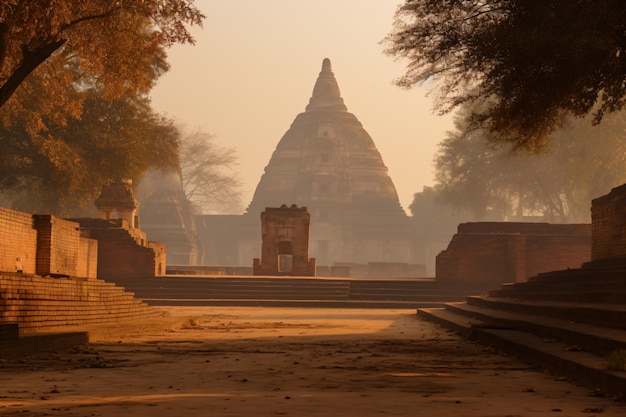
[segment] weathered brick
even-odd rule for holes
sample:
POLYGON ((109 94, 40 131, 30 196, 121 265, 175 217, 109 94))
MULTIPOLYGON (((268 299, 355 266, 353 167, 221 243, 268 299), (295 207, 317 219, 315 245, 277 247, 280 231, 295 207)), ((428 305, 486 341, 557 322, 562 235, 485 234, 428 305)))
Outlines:
POLYGON ((541 272, 570 268, 577 268, 591 259, 591 228, 590 224, 562 225, 543 223, 504 223, 487 222, 483 223, 465 223, 458 226, 458 233, 454 235, 447 249, 439 254, 436 259, 436 280, 469 284, 492 284, 497 285, 504 282, 520 282, 541 272))

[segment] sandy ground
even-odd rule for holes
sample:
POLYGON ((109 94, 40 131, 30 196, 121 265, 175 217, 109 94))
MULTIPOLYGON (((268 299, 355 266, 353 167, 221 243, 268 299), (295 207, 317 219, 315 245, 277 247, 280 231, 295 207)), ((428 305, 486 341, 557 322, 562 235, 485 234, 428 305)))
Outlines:
POLYGON ((626 416, 626 404, 614 401, 563 379, 534 369, 514 359, 465 340, 431 323, 420 320, 412 310, 388 310, 194 307, 182 308, 166 308, 174 316, 195 317, 185 329, 118 340, 97 342, 80 349, 35 355, 24 359, 0 362, 0 416, 247 416, 462 416, 503 417, 557 416, 626 416))

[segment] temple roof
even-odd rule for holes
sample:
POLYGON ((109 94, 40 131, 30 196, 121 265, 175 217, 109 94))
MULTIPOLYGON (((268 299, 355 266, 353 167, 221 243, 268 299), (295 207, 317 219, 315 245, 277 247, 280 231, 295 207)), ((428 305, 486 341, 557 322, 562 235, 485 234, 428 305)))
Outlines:
MULTIPOLYGON (((339 212, 353 209, 367 217, 372 216, 389 219, 397 216, 404 217, 395 188, 380 154, 374 142, 355 115, 349 112, 342 99, 337 81, 332 71, 330 59, 325 58, 305 112, 299 114, 279 142, 260 180, 248 209, 249 213, 259 213, 266 207, 277 207, 284 203, 308 206, 314 217, 317 209, 328 206, 339 212), (385 217, 381 213, 393 213, 385 217)), ((357 217, 350 215, 355 222, 357 217)))
POLYGON ((325 58, 322 64, 322 68, 313 90, 312 96, 306 109, 307 112, 314 111, 347 111, 347 107, 345 106, 336 80, 333 72, 332 71, 330 59, 325 58))
POLYGON ((310 233, 313 254, 321 265, 331 265, 335 262, 365 263, 370 262, 407 262, 407 247, 408 219, 400 205, 395 187, 375 143, 354 114, 350 113, 344 103, 329 60, 325 58, 306 110, 298 115, 278 143, 260 180, 246 213, 256 223, 260 212, 269 207, 279 207, 283 204, 307 207, 311 216, 310 233))

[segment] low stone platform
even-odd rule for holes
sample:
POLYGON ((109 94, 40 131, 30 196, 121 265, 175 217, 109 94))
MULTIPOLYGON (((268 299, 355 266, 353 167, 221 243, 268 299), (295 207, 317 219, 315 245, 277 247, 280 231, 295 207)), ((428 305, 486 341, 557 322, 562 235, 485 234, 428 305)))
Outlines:
POLYGON ((463 301, 468 289, 443 285, 431 278, 415 279, 353 279, 322 277, 278 277, 216 276, 168 276, 162 277, 117 281, 122 285, 150 305, 171 306, 197 305, 246 306, 275 306, 349 308, 415 308, 429 306, 442 306, 444 302, 463 301))
POLYGON ((623 292, 626 287, 626 268, 595 268, 559 271, 539 275, 524 283, 506 284, 484 296, 468 296, 465 302, 448 303, 442 308, 422 308, 417 310, 420 316, 443 325, 468 338, 480 341, 532 363, 612 396, 626 398, 626 370, 609 370, 607 358, 612 353, 621 351, 626 356, 626 299, 623 292))
POLYGON ((63 326, 52 332, 20 333, 17 324, 8 325, 0 323, 0 330, 10 327, 10 337, 0 338, 0 359, 14 358, 41 352, 47 352, 62 349, 76 347, 95 342, 118 342, 131 338, 138 337, 148 334, 178 329, 188 324, 191 317, 171 317, 165 312, 159 310, 160 316, 147 319, 126 319, 108 323, 95 323, 76 326, 63 326))
POLYGON ((18 357, 39 352, 78 346, 87 344, 89 340, 88 332, 84 331, 56 332, 33 334, 23 335, 12 340, 0 340, 0 357, 1 359, 18 357))

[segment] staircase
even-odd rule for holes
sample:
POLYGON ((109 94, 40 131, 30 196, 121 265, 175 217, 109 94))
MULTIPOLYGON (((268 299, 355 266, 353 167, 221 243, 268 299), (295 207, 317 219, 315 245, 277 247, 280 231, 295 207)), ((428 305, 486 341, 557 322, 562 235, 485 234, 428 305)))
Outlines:
POLYGON ((130 322, 146 324, 152 321, 158 323, 163 321, 164 315, 162 311, 152 308, 128 292, 112 283, 96 279, 72 278, 67 277, 56 278, 4 273, 0 275, 0 323, 13 323, 18 325, 20 334, 37 333, 64 330, 71 328, 90 328, 111 326, 119 327, 121 323, 130 322))
POLYGON ((608 357, 612 354, 626 361, 626 267, 611 265, 591 264, 580 269, 549 272, 541 274, 522 283, 506 284, 484 296, 467 296, 465 302, 448 303, 442 308, 419 308, 418 315, 440 324, 468 338, 480 341, 583 384, 609 395, 621 398, 626 397, 626 369, 618 370, 609 369, 608 357))
POLYGON ((321 307, 386 308, 414 309, 421 306, 440 306, 447 301, 462 301, 466 292, 462 289, 451 289, 443 287, 432 279, 353 279, 335 278, 222 276, 216 277, 176 276, 162 277, 125 280, 117 282, 151 305, 213 305, 248 306, 298 306, 321 307))

